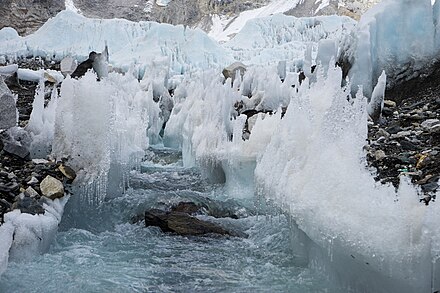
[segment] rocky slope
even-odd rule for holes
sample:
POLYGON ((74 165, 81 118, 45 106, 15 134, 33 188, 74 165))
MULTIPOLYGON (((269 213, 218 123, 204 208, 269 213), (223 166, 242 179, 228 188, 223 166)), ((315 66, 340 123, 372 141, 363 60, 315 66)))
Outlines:
MULTIPOLYGON (((149 20, 163 23, 180 24, 201 28, 208 32, 212 29, 214 15, 226 17, 229 21, 225 23, 225 27, 231 24, 241 12, 259 8, 277 0, 256 0, 252 1, 244 0, 172 0, 166 5, 158 5, 161 1, 128 0, 124 1, 118 0, 72 0, 68 1, 56 0, 44 0, 38 1, 22 0, 18 1, 6 0, 0 2, 0 29, 6 26, 10 26, 16 29, 20 35, 26 35, 36 30, 48 19, 67 7, 69 8, 76 7, 84 16, 95 18, 122 18, 134 21, 149 20)), ((381 0, 292 0, 292 4, 298 1, 298 6, 284 13, 296 16, 306 16, 336 14, 351 16, 356 19, 369 7, 381 0)))
POLYGON ((31 0, 2 0, 0 3, 0 29, 4 27, 10 26, 16 29, 20 35, 26 35, 33 32, 43 25, 48 19, 56 15, 60 11, 66 8, 64 0, 41 0, 37 1, 31 0))

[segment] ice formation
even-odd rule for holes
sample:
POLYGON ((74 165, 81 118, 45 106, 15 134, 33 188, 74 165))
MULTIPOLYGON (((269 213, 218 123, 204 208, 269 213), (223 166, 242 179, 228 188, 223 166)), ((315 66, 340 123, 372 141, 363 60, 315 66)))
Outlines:
POLYGON ((384 69, 391 81, 405 79, 410 77, 426 68, 440 50, 440 40, 437 35, 439 14, 438 10, 439 5, 438 1, 433 7, 430 0, 404 0, 400 1, 394 0, 387 0, 379 3, 364 14, 359 23, 353 39, 349 40, 355 48, 348 49, 354 64, 350 74, 355 92, 358 85, 362 85, 365 94, 369 96, 372 92, 375 82, 384 69))
POLYGON ((4 223, 0 227, 0 275, 6 270, 9 260, 19 261, 28 259, 38 254, 45 253, 54 239, 64 210, 64 206, 70 197, 66 196, 61 199, 57 199, 53 200, 47 199, 43 206, 45 213, 38 215, 33 215, 25 213, 21 213, 20 210, 15 210, 4 215, 4 223))
POLYGON ((188 29, 182 26, 175 26, 150 22, 132 22, 120 19, 88 19, 72 11, 63 11, 47 22, 34 34, 24 37, 17 36, 11 29, 7 28, 0 30, 0 37, 5 35, 5 39, 0 44, 0 54, 10 57, 19 56, 40 56, 60 60, 64 57, 70 55, 82 60, 86 59, 90 51, 101 51, 106 41, 109 48, 110 64, 114 67, 127 71, 132 67, 139 69, 139 77, 142 78, 146 65, 152 60, 159 57, 167 57, 172 71, 179 74, 194 67, 206 68, 227 63, 232 61, 224 49, 200 30, 188 29))
MULTIPOLYGON (((323 17, 299 19, 280 15, 249 21, 240 33, 222 47, 199 31, 145 22, 136 23, 120 20, 89 20, 71 12, 62 12, 33 35, 23 39, 9 30, 1 30, 0 35, 9 36, 0 45, 0 53, 6 56, 23 55, 47 55, 59 59, 67 55, 82 56, 108 42, 111 65, 124 69, 128 74, 111 73, 99 82, 91 71, 78 81, 68 77, 62 84, 60 96, 55 96, 45 109, 40 91, 37 95, 29 127, 35 142, 53 140, 52 149, 56 157, 68 156, 84 181, 109 172, 113 164, 127 164, 134 158, 139 158, 149 144, 161 143, 160 131, 165 120, 164 145, 182 149, 185 166, 200 165, 212 180, 226 183, 228 194, 239 197, 253 197, 255 192, 263 195, 286 212, 305 236, 310 264, 318 270, 334 271, 333 277, 347 287, 360 291, 389 292, 426 292, 440 285, 437 261, 440 250, 438 238, 438 208, 436 202, 428 207, 418 204, 418 191, 404 179, 397 193, 393 187, 376 184, 366 165, 363 149, 367 133, 367 97, 373 93, 372 102, 381 105, 385 86, 385 73, 396 79, 409 66, 417 72, 437 50, 439 2, 432 7, 429 1, 389 0, 382 3, 365 15, 355 29, 354 21, 341 17, 323 17), (354 63, 350 80, 344 88, 341 70, 332 66, 339 54, 338 44, 351 33, 356 45, 344 49, 354 63), (244 76, 223 80, 220 68, 233 62, 234 58, 249 65, 244 76), (63 30, 72 33, 61 43, 58 37, 63 30), (259 112, 251 117, 244 115, 245 110, 259 112), (305 79, 299 84, 300 69, 304 72, 305 79), (313 64, 319 65, 313 74, 311 68, 313 64), (353 96, 349 87, 354 88, 357 95, 353 96), (364 94, 357 88, 363 86, 364 94)), ((9 214, 7 223, 0 227, 0 235, 10 235, 11 223, 18 223, 19 215, 9 214)), ((5 255, 0 253, 0 272, 5 265, 5 255)), ((10 246, 9 242, 0 243, 0 252, 10 246)))

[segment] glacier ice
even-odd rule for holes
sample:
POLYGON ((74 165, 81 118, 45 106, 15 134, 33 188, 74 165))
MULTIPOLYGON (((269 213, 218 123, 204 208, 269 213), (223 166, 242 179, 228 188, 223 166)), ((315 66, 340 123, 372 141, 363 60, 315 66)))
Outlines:
POLYGON ((440 42, 437 36, 438 16, 438 1, 433 7, 430 0, 388 0, 381 2, 372 8, 363 15, 351 40, 354 48, 349 49, 353 63, 350 75, 355 92, 358 85, 362 86, 365 94, 370 97, 374 84, 384 69, 390 79, 389 83, 410 78, 427 67, 435 57, 440 49, 440 42))

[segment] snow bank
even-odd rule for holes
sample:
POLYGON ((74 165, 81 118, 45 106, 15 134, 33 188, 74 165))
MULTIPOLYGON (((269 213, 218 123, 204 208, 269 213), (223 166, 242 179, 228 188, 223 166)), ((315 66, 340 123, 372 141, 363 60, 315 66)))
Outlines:
POLYGON ((157 57, 167 57, 173 71, 180 74, 194 66, 205 68, 229 63, 232 59, 228 57, 223 48, 200 30, 187 29, 182 26, 175 26, 150 22, 141 22, 137 23, 119 19, 88 19, 72 11, 62 11, 55 17, 49 20, 35 33, 24 38, 16 36, 9 30, 2 29, 0 35, 10 36, 0 43, 0 55, 15 56, 40 56, 59 60, 68 55, 75 56, 82 60, 86 59, 92 50, 99 52, 103 49, 106 41, 109 47, 110 55, 110 65, 127 70, 132 66, 139 68, 141 78, 146 64, 157 57))
POLYGON ((330 16, 326 16, 307 18, 299 18, 279 14, 274 16, 255 19, 248 21, 241 31, 231 40, 223 45, 232 51, 234 58, 246 63, 257 64, 265 64, 277 62, 281 60, 298 61, 304 60, 308 46, 312 48, 315 58, 318 47, 318 42, 324 39, 333 40, 337 43, 343 37, 354 29, 356 22, 348 17, 330 16))
POLYGON ((0 227, 0 276, 6 269, 9 261, 21 261, 29 259, 36 255, 47 252, 51 243, 54 241, 64 209, 64 207, 70 196, 64 196, 63 198, 54 200, 46 199, 46 203, 42 205, 46 213, 38 215, 33 215, 25 213, 21 213, 20 210, 14 210, 4 215, 4 223, 0 227))
POLYGON ((354 64, 350 74, 353 86, 363 85, 364 94, 371 95, 374 84, 384 69, 387 76, 393 81, 411 77, 431 63, 431 59, 438 53, 440 48, 439 44, 440 40, 437 35, 439 16, 437 12, 440 4, 436 3, 434 7, 435 12, 433 15, 433 7, 430 0, 387 0, 378 4, 365 13, 360 20, 354 39, 349 40, 355 44, 349 53, 354 60, 354 64))

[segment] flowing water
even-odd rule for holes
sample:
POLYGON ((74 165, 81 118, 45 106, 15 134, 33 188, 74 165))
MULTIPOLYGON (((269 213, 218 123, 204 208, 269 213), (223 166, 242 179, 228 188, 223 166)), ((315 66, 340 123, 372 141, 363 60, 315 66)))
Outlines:
POLYGON ((207 183, 196 169, 182 168, 180 153, 168 150, 155 150, 139 171, 132 171, 130 175, 130 187, 125 194, 105 201, 97 206, 88 203, 84 195, 74 194, 66 206, 65 213, 55 242, 48 253, 25 262, 11 262, 6 272, 0 280, 0 292, 6 293, 13 292, 207 292, 329 292, 327 280, 308 268, 307 260, 295 253, 292 231, 285 216, 269 208, 262 208, 254 202, 232 200, 224 191, 221 185, 207 183), (223 237, 185 237, 163 233, 156 227, 145 228, 143 222, 132 223, 131 218, 149 208, 170 206, 170 204, 188 200, 196 202, 203 202, 221 213, 228 212, 238 215, 239 219, 202 217, 234 230, 248 234, 249 238, 223 237))

